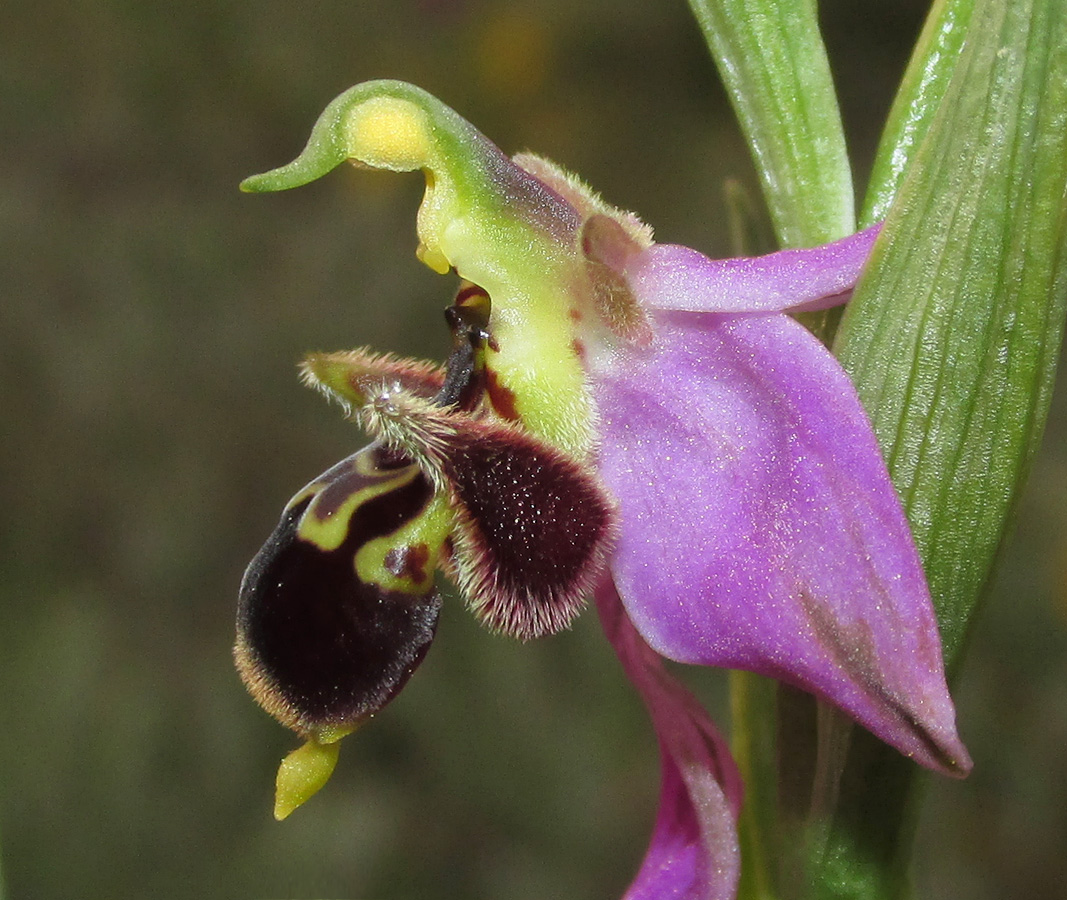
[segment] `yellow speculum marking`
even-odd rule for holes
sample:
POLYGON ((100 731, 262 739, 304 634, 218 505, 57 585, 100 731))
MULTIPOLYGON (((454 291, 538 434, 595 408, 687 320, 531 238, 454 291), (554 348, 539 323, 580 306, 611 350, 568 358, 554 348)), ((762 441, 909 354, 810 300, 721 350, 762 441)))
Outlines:
POLYGON ((366 542, 357 552, 355 558, 355 569, 361 581, 378 585, 384 590, 423 595, 433 588, 433 577, 439 559, 441 547, 452 528, 452 511, 445 497, 439 494, 430 501, 425 511, 408 522, 395 532, 366 542), (425 545, 430 552, 421 570, 424 579, 417 581, 404 575, 396 575, 386 567, 386 558, 390 551, 402 552, 407 548, 425 545))
MULTIPOLYGON (((325 518, 319 518, 315 511, 317 500, 313 500, 303 516, 297 530, 298 536, 325 551, 336 550, 344 541, 349 531, 350 521, 356 507, 378 496, 405 485, 419 475, 418 470, 413 467, 398 472, 395 477, 383 479, 356 492, 347 498, 332 514, 325 518)), ((298 502, 307 494, 302 494, 292 500, 290 506, 298 502)))

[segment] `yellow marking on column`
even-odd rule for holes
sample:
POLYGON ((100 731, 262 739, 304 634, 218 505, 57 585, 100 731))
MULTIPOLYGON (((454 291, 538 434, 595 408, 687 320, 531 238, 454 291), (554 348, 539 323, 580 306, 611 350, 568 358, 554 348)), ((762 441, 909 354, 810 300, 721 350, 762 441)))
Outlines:
POLYGON ((369 99, 352 109, 345 127, 345 135, 350 156, 370 166, 398 171, 408 171, 428 167, 433 153, 429 124, 425 112, 408 100, 383 96, 369 99))

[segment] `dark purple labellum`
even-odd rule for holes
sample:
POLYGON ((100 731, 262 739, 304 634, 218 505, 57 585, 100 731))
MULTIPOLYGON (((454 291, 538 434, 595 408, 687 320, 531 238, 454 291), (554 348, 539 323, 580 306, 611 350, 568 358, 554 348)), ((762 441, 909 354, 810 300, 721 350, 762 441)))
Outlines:
POLYGON ((404 564, 396 574, 411 576, 412 591, 388 590, 360 575, 354 557, 368 541, 390 535, 425 512, 433 496, 430 484, 416 467, 373 444, 330 469, 293 499, 270 538, 249 565, 240 590, 235 655, 242 678, 260 704, 285 725, 310 736, 328 727, 355 725, 383 707, 399 691, 423 657, 434 636, 441 602, 433 583, 426 544, 406 545, 400 541, 384 554, 384 566, 404 564), (310 517, 322 524, 350 509, 342 543, 332 549, 300 535, 316 532, 300 526, 310 517), (356 496, 354 508, 343 503, 356 496))

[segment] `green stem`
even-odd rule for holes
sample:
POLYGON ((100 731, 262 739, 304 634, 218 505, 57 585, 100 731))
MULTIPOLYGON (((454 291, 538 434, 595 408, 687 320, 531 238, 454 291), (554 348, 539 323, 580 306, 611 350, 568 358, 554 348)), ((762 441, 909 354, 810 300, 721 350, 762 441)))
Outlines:
POLYGON ((741 900, 772 900, 777 897, 777 865, 780 854, 777 817, 777 744, 775 731, 777 692, 776 683, 747 672, 730 671, 730 691, 732 726, 732 750, 745 783, 746 794, 739 824, 741 847, 742 869, 738 895, 741 900))

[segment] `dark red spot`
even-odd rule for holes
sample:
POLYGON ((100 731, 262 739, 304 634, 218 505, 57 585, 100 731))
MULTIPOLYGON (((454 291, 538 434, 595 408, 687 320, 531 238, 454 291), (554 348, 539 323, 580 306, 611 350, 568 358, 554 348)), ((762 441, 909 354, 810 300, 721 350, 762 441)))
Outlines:
POLYGON ((584 343, 578 339, 574 339, 572 342, 572 349, 578 359, 584 363, 585 359, 585 350, 584 343))
POLYGON ((517 421, 521 418, 516 405, 516 397, 513 391, 501 383, 495 370, 489 369, 486 372, 486 388, 491 404, 500 417, 509 421, 517 421))
POLYGON ((406 578, 417 584, 421 584, 428 578, 427 565, 429 558, 429 547, 424 543, 391 549, 386 555, 384 561, 385 568, 392 574, 399 578, 406 578))

